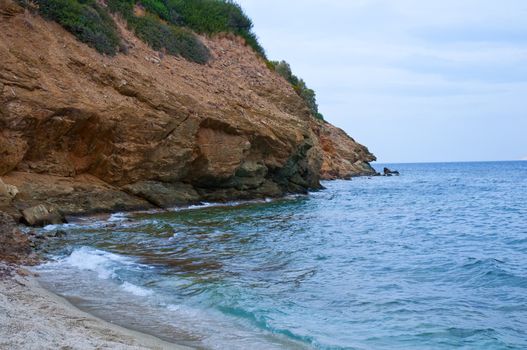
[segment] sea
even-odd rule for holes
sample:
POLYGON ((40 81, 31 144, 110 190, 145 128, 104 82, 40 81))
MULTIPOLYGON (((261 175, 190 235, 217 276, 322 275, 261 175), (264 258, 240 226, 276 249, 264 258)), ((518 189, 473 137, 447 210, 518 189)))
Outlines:
POLYGON ((385 166, 400 171, 400 176, 354 178, 350 181, 323 181, 325 189, 305 195, 273 200, 225 203, 210 203, 165 211, 119 213, 104 217, 83 218, 67 224, 42 228, 40 233, 64 230, 67 236, 48 241, 44 251, 50 261, 35 268, 44 287, 64 297, 79 308, 108 321, 176 343, 199 349, 494 349, 527 349, 527 161, 519 162, 486 162, 374 165, 379 171, 385 166))

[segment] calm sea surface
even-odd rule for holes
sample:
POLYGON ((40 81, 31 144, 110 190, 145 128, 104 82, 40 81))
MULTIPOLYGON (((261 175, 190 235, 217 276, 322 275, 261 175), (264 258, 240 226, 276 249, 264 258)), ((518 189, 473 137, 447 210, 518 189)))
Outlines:
MULTIPOLYGON (((54 261, 37 268, 46 287, 64 296, 81 308, 110 321, 172 341, 202 349, 408 349, 527 349, 527 162, 497 162, 490 163, 402 164, 389 166, 402 172, 400 177, 363 178, 323 183, 327 190, 304 196, 275 201, 196 207, 164 213, 117 214, 106 220, 92 219, 61 227, 69 233, 64 239, 52 241, 48 251, 54 261)), ((42 230, 55 230, 59 227, 47 227, 42 230)))

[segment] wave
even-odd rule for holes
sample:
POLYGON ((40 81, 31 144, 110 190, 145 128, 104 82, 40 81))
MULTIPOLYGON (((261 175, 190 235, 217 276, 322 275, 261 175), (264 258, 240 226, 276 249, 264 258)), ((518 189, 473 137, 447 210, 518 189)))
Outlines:
POLYGON ((281 335, 298 342, 314 346, 318 349, 329 349, 331 348, 318 343, 314 337, 306 335, 300 335, 288 329, 273 327, 265 317, 259 316, 255 313, 238 307, 223 306, 219 306, 218 310, 227 315, 233 316, 237 318, 245 319, 253 325, 262 330, 264 330, 277 335, 281 335))
POLYGON ((73 275, 78 276, 81 271, 94 273, 96 278, 109 281, 122 291, 140 297, 148 297, 154 294, 153 290, 132 283, 133 279, 125 277, 131 272, 149 270, 153 268, 143 264, 137 263, 134 259, 102 250, 84 246, 74 249, 68 256, 54 257, 57 260, 41 265, 35 269, 44 274, 52 274, 57 271, 64 275, 73 275))
POLYGON ((487 258, 483 259, 469 258, 470 261, 462 265, 460 275, 461 278, 466 278, 465 283, 471 286, 489 287, 494 286, 502 286, 507 285, 513 287, 527 288, 527 277, 514 273, 509 265, 504 261, 493 258, 487 258))
POLYGON ((122 289, 134 295, 142 297, 153 295, 154 293, 153 291, 133 284, 125 281, 121 286, 122 289))
POLYGON ((119 212, 109 215, 111 216, 107 219, 107 221, 112 222, 120 222, 128 219, 128 217, 127 213, 119 212))
POLYGON ((115 272, 119 265, 129 265, 134 264, 132 259, 108 252, 87 247, 82 247, 74 250, 69 256, 58 261, 58 263, 62 263, 78 269, 96 272, 99 278, 105 279, 114 278, 116 277, 115 272))

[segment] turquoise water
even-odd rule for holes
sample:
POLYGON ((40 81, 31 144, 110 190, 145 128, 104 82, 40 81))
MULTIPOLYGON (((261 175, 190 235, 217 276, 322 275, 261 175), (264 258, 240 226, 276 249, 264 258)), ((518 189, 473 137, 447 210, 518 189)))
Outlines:
POLYGON ((65 296, 78 306, 108 320, 176 342, 206 349, 527 349, 527 162, 487 163, 403 164, 389 166, 400 171, 403 176, 367 178, 323 183, 327 190, 285 200, 200 207, 164 213, 146 213, 114 215, 108 220, 88 220, 64 226, 69 236, 49 246, 49 254, 56 260, 38 268, 43 282, 49 288, 65 296))

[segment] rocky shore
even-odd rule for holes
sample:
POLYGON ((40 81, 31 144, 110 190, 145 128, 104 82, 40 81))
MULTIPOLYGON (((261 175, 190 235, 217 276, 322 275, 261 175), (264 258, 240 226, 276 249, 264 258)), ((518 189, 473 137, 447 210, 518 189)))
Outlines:
POLYGON ((320 187, 319 180, 375 174, 369 164, 375 157, 343 131, 312 116, 308 107, 287 81, 266 65, 265 61, 239 38, 232 35, 200 37, 211 53, 211 60, 206 64, 197 64, 176 56, 162 55, 137 38, 116 18, 116 23, 128 47, 127 52, 112 57, 103 55, 79 41, 57 24, 30 13, 11 0, 0 0, 0 178, 0 209, 20 221, 33 225, 62 220, 63 216, 153 208, 164 208, 201 201, 220 201, 281 196, 288 193, 302 193, 320 187))
POLYGON ((103 55, 77 40, 60 26, 22 8, 14 0, 0 0, 0 172, 0 335, 0 349, 86 349, 101 348, 124 349, 178 349, 175 345, 119 328, 85 314, 39 287, 27 271, 16 274, 18 266, 38 263, 38 257, 33 254, 31 239, 16 226, 21 223, 31 226, 62 223, 70 216, 170 207, 205 201, 221 201, 275 197, 321 188, 320 180, 376 174, 369 164, 376 157, 341 130, 326 122, 314 118, 310 110, 288 82, 274 71, 240 38, 233 35, 219 35, 200 38, 211 53, 211 61, 202 65, 154 51, 131 33, 117 17, 116 22, 127 45, 127 52, 111 57, 103 55))

